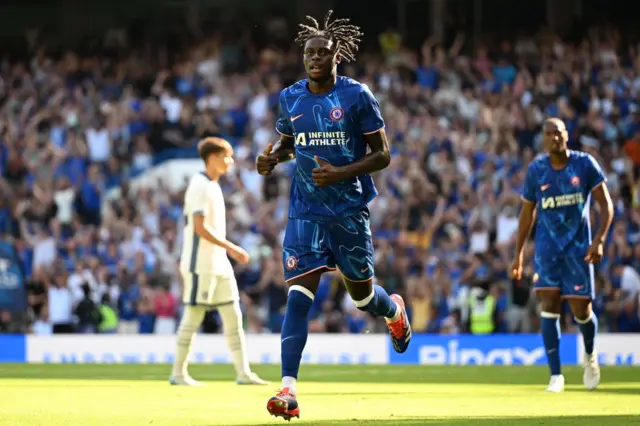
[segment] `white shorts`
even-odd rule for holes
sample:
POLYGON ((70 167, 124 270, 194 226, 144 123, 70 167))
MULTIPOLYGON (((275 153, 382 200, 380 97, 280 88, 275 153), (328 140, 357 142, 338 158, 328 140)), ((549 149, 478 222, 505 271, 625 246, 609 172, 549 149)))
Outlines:
POLYGON ((200 274, 181 271, 184 289, 183 296, 183 304, 191 306, 207 306, 214 307, 220 305, 232 303, 239 300, 239 292, 236 280, 233 275, 200 274))

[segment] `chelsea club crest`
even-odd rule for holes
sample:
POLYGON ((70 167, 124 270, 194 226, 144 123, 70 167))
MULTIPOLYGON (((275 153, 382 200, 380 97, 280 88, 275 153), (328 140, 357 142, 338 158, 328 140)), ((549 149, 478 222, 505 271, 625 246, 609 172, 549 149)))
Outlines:
POLYGON ((338 107, 334 107, 330 112, 329 114, 332 121, 337 122, 341 121, 344 117, 344 111, 342 108, 338 107))

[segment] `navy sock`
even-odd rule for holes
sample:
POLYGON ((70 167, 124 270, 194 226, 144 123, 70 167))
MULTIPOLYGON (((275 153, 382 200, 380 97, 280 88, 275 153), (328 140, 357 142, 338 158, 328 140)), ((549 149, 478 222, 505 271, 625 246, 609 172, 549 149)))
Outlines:
POLYGON ((314 299, 307 294, 308 290, 302 288, 297 286, 292 286, 289 292, 286 306, 286 310, 281 332, 281 353, 282 377, 292 377, 297 378, 302 355, 308 336, 308 315, 314 299))
POLYGON ((395 316, 397 308, 396 303, 392 300, 384 289, 378 285, 374 285, 372 295, 361 301, 353 301, 359 310, 368 312, 377 317, 391 318, 395 316))
POLYGON ((575 319, 579 326, 583 339, 586 354, 592 354, 594 350, 595 337, 597 333, 598 327, 598 321, 596 315, 592 312, 590 316, 585 320, 575 319))
POLYGON ((546 312, 541 312, 542 320, 541 318, 542 323, 541 327, 542 331, 542 335, 547 356, 548 364, 552 375, 561 375, 561 369, 559 349, 560 341, 560 315, 546 312))

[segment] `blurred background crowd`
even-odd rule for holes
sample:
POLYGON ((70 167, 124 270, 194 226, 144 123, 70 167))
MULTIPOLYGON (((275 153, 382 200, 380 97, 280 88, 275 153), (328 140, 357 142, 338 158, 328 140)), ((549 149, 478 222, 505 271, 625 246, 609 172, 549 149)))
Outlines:
MULTIPOLYGON (((0 332, 65 333, 173 333, 181 313, 181 284, 177 266, 181 243, 182 190, 174 191, 177 178, 167 175, 147 187, 133 184, 151 170, 176 159, 196 159, 195 145, 200 138, 214 135, 227 138, 235 147, 237 165, 221 184, 226 195, 229 238, 248 250, 253 261, 236 269, 247 333, 279 332, 286 300, 281 253, 292 164, 280 166, 274 175, 263 179, 254 169, 254 156, 277 138, 274 129, 279 91, 304 76, 300 50, 293 42, 300 18, 273 13, 220 26, 213 18, 194 29, 178 18, 161 37, 149 38, 141 21, 114 27, 101 34, 62 42, 42 29, 30 27, 0 60, 0 231, 5 242, 11 244, 23 273, 28 308, 16 311, 9 305, 0 307, 0 332)), ((376 281, 389 291, 398 292, 408 301, 414 332, 439 333, 467 332, 474 307, 489 300, 495 332, 535 332, 538 327, 536 304, 531 291, 533 272, 529 264, 522 281, 509 278, 525 169, 541 147, 540 124, 545 117, 558 116, 567 122, 571 147, 592 153, 606 171, 615 207, 615 220, 602 264, 597 268, 597 297, 593 303, 603 331, 640 332, 640 44, 633 33, 608 24, 580 25, 562 34, 534 23, 531 32, 463 33, 464 21, 449 18, 436 35, 377 25, 370 28, 366 18, 354 19, 367 35, 356 62, 338 70, 368 85, 380 102, 393 151, 391 167, 374 176, 380 195, 370 206, 376 246, 376 281)), ((313 332, 375 332, 384 329, 354 307, 336 275, 326 274, 314 303, 312 327, 313 332)), ((218 332, 221 326, 214 311, 203 323, 203 332, 218 332)), ((569 331, 576 329, 567 311, 562 326, 569 331)), ((6 266, 0 261, 0 282, 6 266)))

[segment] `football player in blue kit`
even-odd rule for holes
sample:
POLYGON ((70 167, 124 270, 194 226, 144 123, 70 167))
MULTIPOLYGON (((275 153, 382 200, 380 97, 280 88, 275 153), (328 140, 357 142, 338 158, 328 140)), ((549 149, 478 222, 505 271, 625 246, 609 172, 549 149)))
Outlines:
POLYGON ((579 326, 584 341, 584 386, 589 390, 595 389, 600 381, 600 371, 595 344, 598 321, 592 309, 592 301, 594 297, 594 264, 601 261, 605 239, 613 219, 613 206, 606 184, 606 178, 600 166, 591 155, 567 149, 568 134, 564 122, 556 118, 550 118, 543 123, 543 144, 547 153, 537 157, 528 167, 522 198, 523 206, 519 221, 516 254, 512 267, 513 276, 518 279, 522 276, 524 247, 536 215, 537 219, 535 238, 534 267, 534 287, 541 301, 541 330, 551 374, 547 392, 563 392, 565 379, 562 374, 559 350, 562 298, 567 299, 575 319, 579 326), (600 210, 598 230, 592 239, 590 219, 591 194, 595 198, 600 210))
POLYGON ((277 164, 296 158, 295 171, 290 191, 289 218, 284 238, 283 257, 285 276, 289 289, 286 311, 281 334, 282 390, 269 400, 267 407, 270 414, 284 418, 299 417, 300 411, 296 397, 296 384, 302 353, 308 337, 308 316, 322 273, 338 269, 342 275, 345 286, 357 307, 377 317, 385 317, 393 346, 398 353, 406 351, 412 335, 403 299, 398 295, 389 295, 381 286, 373 285, 374 269, 374 252, 367 205, 378 194, 370 174, 389 166, 390 152, 379 105, 368 87, 349 78, 337 75, 337 64, 343 61, 353 61, 361 34, 358 27, 350 24, 348 19, 332 19, 330 10, 321 28, 315 19, 307 17, 311 25, 302 24, 296 42, 304 47, 303 60, 308 77, 283 90, 280 96, 280 113, 275 127, 281 137, 274 147, 270 146, 256 160, 257 171, 263 175, 269 174, 277 164))

